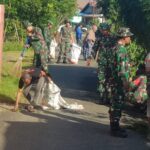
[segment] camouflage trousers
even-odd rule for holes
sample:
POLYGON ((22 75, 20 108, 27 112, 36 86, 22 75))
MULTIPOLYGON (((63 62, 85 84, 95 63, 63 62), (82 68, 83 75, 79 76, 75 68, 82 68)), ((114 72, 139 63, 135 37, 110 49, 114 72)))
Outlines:
POLYGON ((113 89, 113 95, 111 105, 109 110, 110 120, 110 125, 112 125, 112 129, 113 129, 119 126, 119 122, 121 117, 122 110, 124 105, 124 102, 125 92, 122 78, 120 77, 119 77, 114 80, 113 89))
POLYGON ((109 68, 105 65, 99 65, 99 70, 98 74, 99 84, 98 90, 100 94, 100 100, 105 103, 109 103, 112 96, 112 89, 111 74, 111 69, 109 68))
POLYGON ((35 51, 34 56, 33 65, 37 68, 41 67, 43 69, 47 72, 48 71, 47 64, 47 51, 43 50, 41 50, 38 52, 35 51))
POLYGON ((70 46, 70 42, 66 41, 62 41, 60 45, 60 49, 59 56, 58 56, 60 60, 62 57, 66 59, 67 55, 68 51, 69 53, 70 46))
MULTIPOLYGON (((147 74, 147 96, 148 94, 147 103, 147 117, 150 118, 150 74, 147 74)), ((150 135, 150 131, 149 129, 149 133, 150 135)), ((150 128, 150 127, 149 126, 149 128, 150 128)))

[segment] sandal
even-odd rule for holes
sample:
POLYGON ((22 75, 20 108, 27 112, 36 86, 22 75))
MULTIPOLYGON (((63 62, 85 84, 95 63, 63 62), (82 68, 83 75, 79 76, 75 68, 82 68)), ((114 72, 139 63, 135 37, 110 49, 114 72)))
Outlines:
POLYGON ((34 112, 35 111, 33 106, 31 105, 27 105, 29 106, 25 106, 25 109, 30 112, 34 112))

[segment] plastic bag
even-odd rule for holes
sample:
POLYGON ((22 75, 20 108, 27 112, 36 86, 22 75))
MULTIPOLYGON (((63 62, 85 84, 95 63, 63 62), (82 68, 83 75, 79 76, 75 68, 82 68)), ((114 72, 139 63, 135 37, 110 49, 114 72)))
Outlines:
POLYGON ((70 51, 68 55, 68 59, 70 63, 75 64, 77 64, 81 53, 81 47, 74 43, 73 43, 70 51))
POLYGON ((55 59, 55 50, 57 46, 57 43, 55 39, 54 38, 51 42, 50 47, 50 54, 51 58, 55 59))

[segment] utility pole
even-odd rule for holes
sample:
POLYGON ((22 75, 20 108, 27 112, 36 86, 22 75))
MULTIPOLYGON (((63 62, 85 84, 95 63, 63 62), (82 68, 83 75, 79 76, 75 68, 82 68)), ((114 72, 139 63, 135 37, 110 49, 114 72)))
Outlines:
POLYGON ((1 82, 2 74, 2 52, 3 48, 4 34, 4 13, 5 9, 4 5, 0 4, 0 80, 1 82))

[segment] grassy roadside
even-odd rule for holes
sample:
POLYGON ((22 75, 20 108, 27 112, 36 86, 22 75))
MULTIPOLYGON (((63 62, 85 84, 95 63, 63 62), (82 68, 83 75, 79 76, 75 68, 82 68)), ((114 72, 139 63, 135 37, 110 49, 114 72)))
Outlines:
MULTIPOLYGON (((7 45, 3 48, 6 50, 3 52, 3 56, 2 73, 2 80, 0 84, 0 102, 9 103, 13 103, 15 99, 18 86, 18 78, 14 76, 14 72, 17 71, 13 69, 16 62, 19 56, 20 52, 21 51, 16 51, 15 52, 16 48, 12 47, 14 50, 10 50, 5 49, 6 48, 10 48, 10 46, 8 47, 7 45)), ((33 51, 29 50, 26 52, 26 56, 23 61, 23 68, 28 67, 26 66, 31 66, 32 64, 33 51)))

